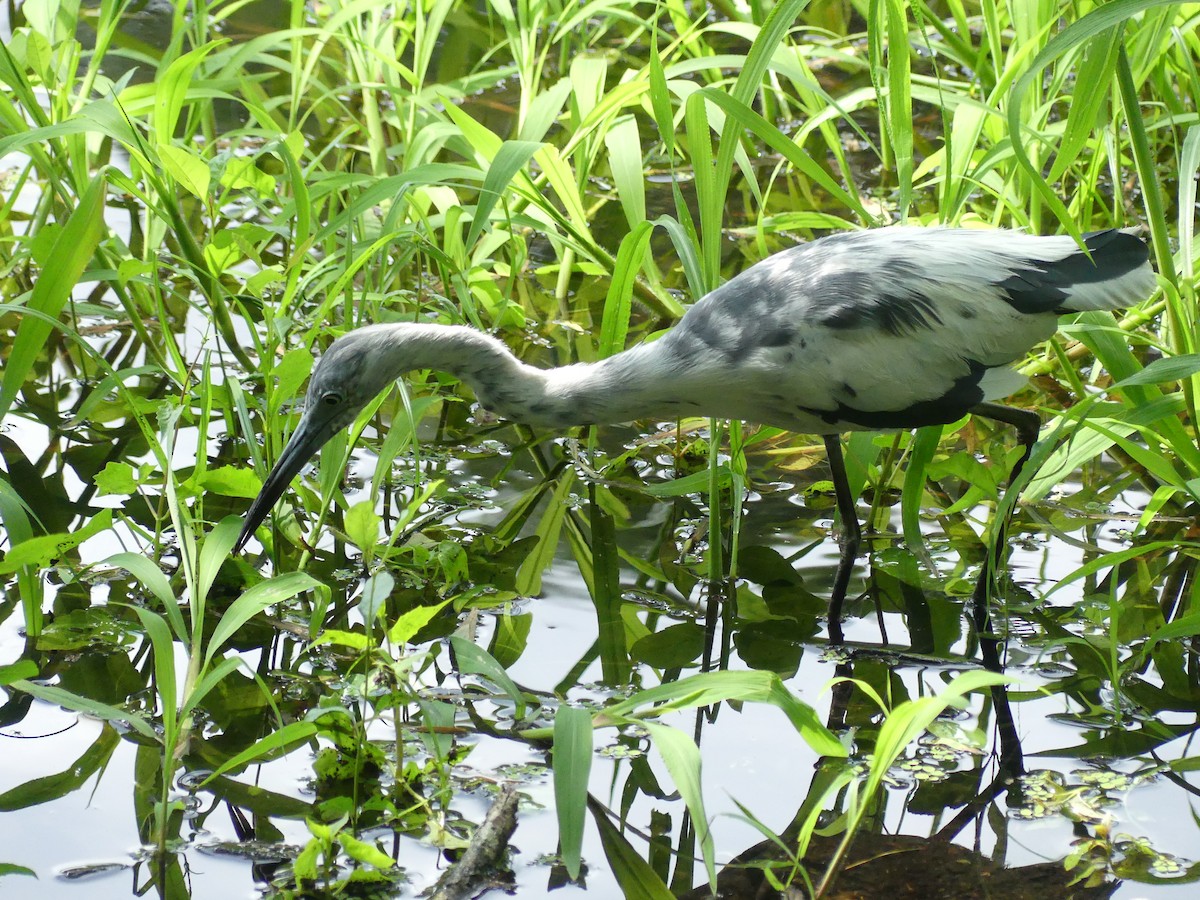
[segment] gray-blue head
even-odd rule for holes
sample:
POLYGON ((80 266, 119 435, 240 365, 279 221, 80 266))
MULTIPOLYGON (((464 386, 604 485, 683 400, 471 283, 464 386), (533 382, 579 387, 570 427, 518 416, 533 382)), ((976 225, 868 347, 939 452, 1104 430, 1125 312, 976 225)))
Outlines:
POLYGON ((301 469, 336 433, 351 424, 365 406, 394 381, 402 367, 396 350, 405 343, 393 326, 370 326, 350 332, 334 341, 318 362, 310 379, 302 418, 249 509, 233 551, 240 551, 301 469))

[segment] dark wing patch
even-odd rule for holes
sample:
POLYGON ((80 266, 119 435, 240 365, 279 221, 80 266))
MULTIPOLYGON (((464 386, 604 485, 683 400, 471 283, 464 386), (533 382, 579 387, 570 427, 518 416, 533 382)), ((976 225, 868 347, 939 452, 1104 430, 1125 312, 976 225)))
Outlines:
POLYGON ((1024 268, 995 285, 1002 291, 1002 297, 1018 312, 1029 314, 1054 312, 1059 314, 1070 311, 1062 307, 1062 303, 1069 295, 1069 289, 1076 285, 1114 280, 1142 266, 1148 258, 1148 248, 1138 237, 1114 229, 1084 234, 1084 242, 1092 257, 1079 250, 1059 261, 1051 262, 1030 260, 1024 268))
POLYGON ((706 298, 692 307, 681 321, 664 340, 670 340, 671 344, 678 346, 685 356, 691 355, 686 343, 693 341, 703 344, 706 348, 720 354, 729 365, 737 364, 754 347, 748 342, 743 322, 731 316, 719 304, 708 302, 706 298))
POLYGON ((841 402, 832 411, 797 407, 802 411, 819 418, 831 425, 847 422, 869 429, 900 429, 950 423, 962 417, 973 407, 984 400, 984 393, 979 384, 989 367, 973 360, 965 360, 969 368, 968 372, 954 381, 953 386, 943 395, 934 399, 916 402, 900 410, 868 411, 856 409, 841 402))
POLYGON ((841 330, 874 328, 895 336, 907 334, 942 323, 930 298, 918 292, 899 292, 881 291, 865 285, 859 293, 852 295, 842 292, 847 282, 858 282, 855 276, 840 275, 823 279, 813 304, 817 322, 832 329, 841 330))
POLYGON ((664 340, 685 358, 695 352, 687 344, 697 342, 709 350, 719 354, 728 365, 736 365, 757 349, 789 346, 797 340, 797 329, 786 314, 789 308, 785 298, 773 284, 758 271, 749 270, 697 302, 664 340))

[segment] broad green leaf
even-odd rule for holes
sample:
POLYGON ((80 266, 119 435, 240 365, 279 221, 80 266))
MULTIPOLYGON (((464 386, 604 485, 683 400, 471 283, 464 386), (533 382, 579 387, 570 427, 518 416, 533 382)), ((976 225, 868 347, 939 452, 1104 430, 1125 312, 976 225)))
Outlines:
POLYGON ((372 554, 379 537, 380 519, 374 508, 374 500, 363 500, 353 505, 345 514, 345 532, 350 542, 366 554, 372 554))
POLYGON ((270 407, 273 414, 277 416, 283 403, 288 402, 299 393, 301 386, 311 373, 314 366, 314 358, 306 348, 298 347, 287 351, 272 369, 269 377, 274 380, 274 387, 271 393, 272 403, 270 407))
POLYGON ((406 645, 451 602, 451 598, 440 603, 427 606, 419 606, 409 610, 400 616, 388 631, 388 639, 395 646, 402 647, 406 645))
POLYGON ((0 686, 9 684, 14 681, 36 677, 39 671, 37 666, 32 660, 19 660, 11 664, 0 665, 0 686))
POLYGON ((348 856, 360 863, 368 864, 380 869, 389 869, 394 867, 397 862, 373 844, 357 839, 344 830, 337 834, 337 841, 348 856))
MULTIPOLYGON (((158 146, 158 155, 164 171, 178 184, 198 199, 206 200, 211 179, 211 172, 207 161, 197 154, 184 148, 168 144, 158 146)), ((222 272, 222 268, 214 268, 214 272, 222 272)))
POLYGON ((342 646, 358 652, 366 651, 370 645, 367 635, 360 632, 350 632, 338 629, 324 629, 312 642, 312 646, 317 646, 329 644, 342 646))
POLYGON ((244 466, 234 466, 228 465, 206 470, 195 480, 194 487, 197 492, 207 492, 229 497, 252 499, 260 492, 262 483, 253 470, 244 466))
POLYGON ((703 651, 705 640, 705 629, 694 622, 682 622, 670 626, 641 638, 630 649, 631 655, 637 660, 658 669, 666 669, 682 667, 696 662, 703 651))
POLYGON ((487 652, 470 641, 457 635, 452 635, 450 640, 459 673, 465 675, 475 674, 483 676, 505 692, 514 703, 516 708, 515 719, 520 720, 525 717, 526 703, 525 695, 507 673, 487 652))
POLYGON ((573 880, 579 876, 588 786, 593 752, 592 739, 593 734, 591 714, 586 710, 563 704, 556 711, 554 723, 554 740, 552 753, 554 794, 559 831, 559 846, 564 866, 573 880))
POLYGON ((133 467, 127 463, 113 461, 109 461, 101 471, 94 476, 93 481, 97 488, 97 496, 116 495, 130 495, 137 491, 138 484, 133 467))

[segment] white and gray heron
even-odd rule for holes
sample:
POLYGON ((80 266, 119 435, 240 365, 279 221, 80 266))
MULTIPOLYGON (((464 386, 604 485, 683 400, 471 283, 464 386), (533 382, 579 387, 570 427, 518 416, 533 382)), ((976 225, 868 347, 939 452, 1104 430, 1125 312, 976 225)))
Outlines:
POLYGON ((843 527, 843 543, 831 601, 831 617, 838 615, 862 537, 838 437, 846 431, 901 429, 951 423, 971 413, 1015 426, 1028 456, 1040 430, 1037 413, 992 403, 1017 391, 1025 380, 1009 366, 1037 343, 1054 335, 1060 314, 1125 307, 1145 299, 1156 286, 1145 243, 1130 230, 1113 229, 1084 235, 1085 252, 1070 236, 1032 236, 1008 230, 896 227, 835 234, 779 252, 752 266, 698 301, 661 337, 598 362, 543 369, 523 364, 496 338, 468 327, 430 324, 376 324, 352 330, 332 343, 311 375, 303 416, 248 511, 234 551, 239 553, 308 459, 378 394, 411 369, 443 369, 468 384, 483 407, 514 422, 552 429, 693 416, 738 419, 823 436, 843 527))

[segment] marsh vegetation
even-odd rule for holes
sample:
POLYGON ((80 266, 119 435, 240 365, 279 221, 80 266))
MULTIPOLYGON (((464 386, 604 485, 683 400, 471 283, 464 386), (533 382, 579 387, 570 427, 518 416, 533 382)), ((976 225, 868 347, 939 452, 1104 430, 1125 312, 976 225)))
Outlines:
POLYGON ((1200 681, 1197 563, 1197 173, 1200 169, 1200 6, 1144 0, 658 2, 529 0, 321 3, 27 2, 0 7, 0 505, 4 554, 0 561, 0 890, 15 896, 411 896, 434 884, 485 833, 502 852, 474 875, 520 889, 635 897, 705 896, 716 877, 733 894, 977 896, 1180 896, 1194 890, 1200 681), (519 429, 491 417, 445 372, 421 372, 376 401, 294 486, 247 554, 231 555, 244 509, 289 435, 315 354, 350 327, 380 320, 467 324, 497 335, 525 361, 548 366, 602 358, 669 327, 692 301, 770 252, 834 231, 896 222, 1014 227, 1054 234, 1142 224, 1159 278, 1155 294, 1123 314, 1081 313, 1022 365, 1031 385, 1011 402, 1043 413, 1042 440, 1020 485, 1003 489, 1018 448, 1007 430, 974 420, 912 433, 851 435, 846 451, 871 550, 853 576, 843 645, 830 644, 824 610, 836 559, 833 498, 817 439, 730 422, 646 422, 561 435, 519 429), (1005 675, 986 670, 968 607, 999 518, 1012 513, 1007 561, 988 593, 1005 675))

